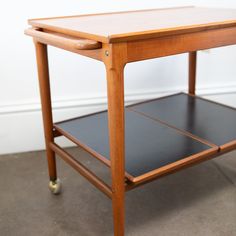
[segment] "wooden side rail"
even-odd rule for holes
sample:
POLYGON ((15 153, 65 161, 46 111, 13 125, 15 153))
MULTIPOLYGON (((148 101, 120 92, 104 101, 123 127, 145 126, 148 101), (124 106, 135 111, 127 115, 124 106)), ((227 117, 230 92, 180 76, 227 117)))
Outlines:
POLYGON ((132 62, 162 57, 197 51, 211 48, 215 48, 225 46, 236 44, 236 27, 227 27, 229 28, 218 29, 214 29, 197 32, 173 35, 174 36, 165 36, 151 39, 143 40, 132 41, 127 43, 127 61, 132 62))
MULTIPOLYGON (((151 179, 148 179, 142 182, 134 183, 131 182, 127 180, 125 185, 126 191, 129 191, 134 189, 138 187, 146 184, 151 182, 155 180, 166 176, 177 172, 181 170, 185 169, 189 167, 194 166, 201 163, 202 162, 209 160, 211 160, 221 155, 223 155, 222 154, 222 152, 218 152, 215 154, 207 155, 207 156, 197 159, 199 160, 189 162, 183 165, 176 166, 176 167, 167 171, 163 171, 158 175, 151 179)), ((233 150, 235 150, 232 148, 231 150, 227 150, 223 152, 224 153, 224 154, 233 150)))
POLYGON ((48 32, 40 31, 39 29, 35 28, 30 28, 26 30, 25 29, 25 34, 31 36, 38 41, 42 43, 51 45, 55 46, 72 50, 90 50, 99 49, 103 46, 102 45, 101 43, 93 40, 77 38, 72 37, 57 33, 53 32, 48 32))
POLYGON ((83 165, 75 159, 68 153, 56 144, 51 142, 50 144, 50 148, 56 153, 66 162, 70 165, 76 170, 91 183, 100 190, 106 195, 110 198, 112 197, 112 191, 110 187, 93 173, 89 170, 83 165))

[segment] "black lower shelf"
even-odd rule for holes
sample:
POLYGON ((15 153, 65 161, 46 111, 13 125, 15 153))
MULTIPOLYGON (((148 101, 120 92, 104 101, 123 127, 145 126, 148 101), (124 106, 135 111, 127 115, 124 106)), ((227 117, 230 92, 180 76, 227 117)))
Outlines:
POLYGON ((178 94, 131 106, 131 109, 137 112, 147 116, 153 119, 157 119, 177 128, 192 134, 200 138, 208 141, 218 146, 223 149, 231 144, 235 146, 236 142, 236 109, 223 105, 201 98, 181 93, 178 94))
MULTIPOLYGON (((163 123, 158 121, 156 118, 167 121, 174 125, 175 120, 179 122, 184 127, 176 127, 190 132, 191 130, 186 129, 200 119, 201 115, 196 112, 202 112, 194 103, 199 103, 197 97, 197 102, 193 102, 193 98, 183 94, 179 94, 174 96, 164 98, 127 107, 125 111, 125 159, 126 177, 133 182, 138 182, 151 176, 155 176, 159 170, 171 168, 175 165, 182 164, 191 160, 216 154, 219 151, 217 146, 193 137, 184 131, 180 131, 163 123), (197 115, 195 119, 191 116, 197 115), (176 105, 173 104, 176 99, 176 105)), ((107 111, 98 113, 65 121, 57 123, 54 126, 58 132, 65 136, 91 153, 96 157, 108 165, 110 165, 109 150, 107 111)), ((211 129, 219 127, 217 125, 212 128, 204 128, 207 124, 206 120, 201 127, 201 123, 194 126, 197 132, 197 128, 201 129, 202 138, 214 137, 210 135, 211 129)), ((222 132, 218 131, 217 134, 226 137, 218 140, 231 140, 231 136, 227 136, 227 132, 222 132)), ((207 102, 199 99, 202 104, 212 106, 211 102, 207 102)), ((204 112, 211 111, 205 108, 204 112)), ((206 117, 205 112, 202 116, 206 117)), ((233 135, 232 131, 229 135, 233 135)))

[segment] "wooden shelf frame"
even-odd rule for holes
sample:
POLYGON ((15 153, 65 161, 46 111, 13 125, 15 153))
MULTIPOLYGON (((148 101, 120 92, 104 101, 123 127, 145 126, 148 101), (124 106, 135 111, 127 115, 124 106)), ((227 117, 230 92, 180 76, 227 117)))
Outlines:
MULTIPOLYGON (((135 176, 126 171, 125 175, 128 183, 132 185, 134 184, 139 185, 140 183, 149 182, 153 179, 173 171, 179 167, 177 166, 183 166, 204 160, 214 155, 218 152, 223 152, 227 149, 231 150, 236 147, 236 130, 230 128, 227 133, 234 136, 227 140, 227 137, 222 137, 227 141, 222 143, 222 145, 218 145, 206 139, 205 136, 199 136, 188 131, 175 126, 175 124, 171 124, 157 116, 152 116, 144 112, 139 111, 140 107, 148 108, 153 104, 157 103, 157 109, 160 102, 164 104, 159 110, 163 113, 162 116, 166 116, 165 112, 169 112, 173 107, 168 108, 168 101, 171 103, 181 97, 184 101, 188 99, 192 102, 195 100, 201 105, 202 101, 207 109, 213 107, 218 112, 230 113, 230 115, 225 115, 232 117, 232 122, 236 116, 236 109, 231 107, 227 106, 196 96, 180 93, 131 105, 126 107, 126 113, 134 112, 145 118, 155 121, 159 126, 162 125, 170 128, 173 132, 173 134, 177 133, 181 134, 179 138, 183 135, 193 139, 211 147, 209 150, 205 150, 195 154, 180 158, 176 161, 170 163, 142 174, 139 176, 135 176), (235 117, 231 116, 233 111, 235 117), (162 109, 165 105, 165 111, 162 109), (224 111, 220 111, 221 108, 224 111)), ((108 142, 103 143, 99 138, 101 132, 101 135, 101 139, 105 138, 102 132, 106 134, 108 129, 106 121, 97 123, 93 121, 96 120, 107 119, 107 111, 103 111, 71 119, 54 124, 54 128, 60 134, 66 137, 79 146, 83 148, 107 166, 110 167, 110 158, 92 148, 94 144, 95 148, 97 145, 106 146, 105 150, 110 148, 108 142), (92 141, 92 145, 86 143, 86 138, 92 141), (86 134, 86 130, 90 134, 91 138, 86 134), (92 119, 92 122, 87 121, 87 125, 85 120, 89 120, 92 119), (83 141, 83 135, 87 136, 83 141), (89 128, 93 126, 93 130, 89 128), (96 141, 101 143, 96 144, 96 141)), ((227 126, 227 121, 222 120, 223 127, 218 123, 219 134, 223 136, 225 135, 222 130, 225 130, 225 122, 227 126)), ((197 107, 196 110, 199 114, 208 111, 201 111, 201 107, 197 107)), ((183 114, 183 117, 176 117, 182 121, 187 114, 183 114)), ((163 133, 157 133, 156 138, 163 136, 163 133)), ((144 152, 143 157, 148 163, 148 158, 144 152)), ((200 122, 193 123, 191 122, 192 127, 196 126, 200 122)), ((134 129, 129 132, 134 133, 134 138, 136 134, 134 129)), ((132 116, 132 122, 135 122, 135 116, 132 116)), ((134 163, 138 163, 138 159, 134 159, 134 163)), ((107 150, 105 152, 107 156, 110 151, 107 150)), ((151 106, 150 110, 157 110, 151 106)), ((127 126, 129 126, 128 120, 126 119, 127 126)), ((131 148, 127 144, 126 149, 131 148)), ((158 150, 156 156, 158 160, 158 150)), ((145 125, 147 129, 148 122, 145 125)), ((206 130, 203 123, 203 129, 206 130)), ((183 107, 187 104, 183 103, 183 107)), ((193 107, 193 104, 188 103, 193 107)), ((194 113, 194 110, 189 111, 194 113)), ((106 136, 106 141, 109 139, 106 136)), ((212 109, 209 113, 210 116, 212 109)), ((151 128, 154 129, 155 125, 151 128)))

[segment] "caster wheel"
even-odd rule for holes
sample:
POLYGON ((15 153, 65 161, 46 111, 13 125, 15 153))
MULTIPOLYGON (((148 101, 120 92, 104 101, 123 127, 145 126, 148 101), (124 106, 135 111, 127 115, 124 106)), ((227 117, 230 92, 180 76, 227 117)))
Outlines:
POLYGON ((60 179, 58 179, 54 181, 50 181, 49 184, 49 188, 51 192, 55 195, 56 195, 60 194, 61 190, 61 183, 60 179))

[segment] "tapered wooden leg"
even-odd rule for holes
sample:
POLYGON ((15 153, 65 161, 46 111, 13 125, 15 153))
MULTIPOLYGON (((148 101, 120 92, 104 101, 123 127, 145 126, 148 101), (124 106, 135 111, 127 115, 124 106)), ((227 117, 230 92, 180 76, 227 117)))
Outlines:
POLYGON ((197 60, 197 53, 196 51, 194 52, 190 52, 189 55, 189 94, 194 95, 195 95, 196 79, 197 60))
POLYGON ((51 104, 50 85, 49 78, 48 57, 47 52, 47 45, 37 42, 35 42, 36 54, 37 61, 38 75, 40 91, 41 101, 43 119, 46 148, 50 181, 56 181, 57 178, 56 167, 55 153, 50 149, 49 144, 49 143, 54 141, 53 130, 52 108, 51 104))
POLYGON ((109 61, 106 66, 107 74, 108 105, 108 115, 110 146, 111 169, 112 179, 112 202, 113 206, 114 228, 114 236, 124 236, 125 208, 125 161, 124 156, 125 151, 124 142, 125 144, 124 136, 125 138, 124 129, 124 77, 123 73, 124 69, 124 65, 122 62, 122 54, 123 46, 110 49, 109 53, 107 50, 107 57, 110 57, 109 61))

